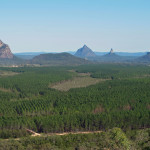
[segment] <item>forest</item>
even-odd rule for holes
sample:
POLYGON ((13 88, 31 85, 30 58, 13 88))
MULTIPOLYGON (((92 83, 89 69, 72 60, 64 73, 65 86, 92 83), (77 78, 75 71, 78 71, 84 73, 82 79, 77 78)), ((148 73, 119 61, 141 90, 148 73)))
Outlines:
POLYGON ((90 134, 71 134, 60 136, 52 135, 54 136, 38 137, 29 137, 21 138, 16 140, 14 139, 4 140, 0 140, 0 150, 51 150, 149 150, 150 142, 150 131, 149 129, 135 130, 125 133, 119 128, 114 128, 105 132, 90 134))
POLYGON ((32 130, 36 132, 45 134, 50 133, 75 132, 82 131, 102 131, 106 133, 115 128, 120 128, 121 132, 129 133, 129 131, 144 130, 148 129, 150 126, 150 66, 145 65, 131 64, 91 64, 87 65, 62 67, 25 67, 11 68, 1 67, 0 70, 0 138, 3 139, 25 137, 31 135, 26 129, 32 130), (71 88, 67 91, 61 91, 51 88, 51 85, 71 80, 78 76, 79 73, 88 73, 89 76, 94 79, 106 79, 102 82, 97 82, 93 85, 79 88, 71 88))

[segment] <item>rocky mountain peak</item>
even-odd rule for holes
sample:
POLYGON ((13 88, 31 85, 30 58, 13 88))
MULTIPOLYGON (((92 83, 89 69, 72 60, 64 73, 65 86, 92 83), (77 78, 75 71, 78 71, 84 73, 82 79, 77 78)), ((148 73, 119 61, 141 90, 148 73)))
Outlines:
POLYGON ((13 55, 8 45, 4 43, 0 40, 0 58, 9 58, 9 59, 13 58, 13 55))
POLYGON ((84 45, 82 48, 78 49, 76 53, 75 52, 75 56, 83 58, 91 57, 95 57, 96 55, 88 46, 84 45))

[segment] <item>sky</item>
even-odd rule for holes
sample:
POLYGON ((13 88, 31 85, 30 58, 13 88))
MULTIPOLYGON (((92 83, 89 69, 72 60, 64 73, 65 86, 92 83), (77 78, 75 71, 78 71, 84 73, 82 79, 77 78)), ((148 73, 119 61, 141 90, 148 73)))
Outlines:
POLYGON ((0 0, 0 38, 3 42, 8 44, 14 53, 21 52, 56 52, 75 51, 81 47, 85 44, 90 47, 93 51, 102 52, 108 51, 112 48, 117 52, 141 52, 150 51, 150 0, 0 0))

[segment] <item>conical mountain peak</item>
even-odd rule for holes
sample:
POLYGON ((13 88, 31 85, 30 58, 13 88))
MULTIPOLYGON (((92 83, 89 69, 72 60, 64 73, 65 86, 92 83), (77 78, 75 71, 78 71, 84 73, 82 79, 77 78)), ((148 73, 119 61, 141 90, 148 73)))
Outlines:
POLYGON ((83 58, 91 57, 95 57, 96 56, 94 52, 86 45, 85 44, 82 48, 78 49, 76 53, 75 52, 75 56, 83 58))
POLYGON ((87 45, 84 45, 83 48, 88 48, 87 45))

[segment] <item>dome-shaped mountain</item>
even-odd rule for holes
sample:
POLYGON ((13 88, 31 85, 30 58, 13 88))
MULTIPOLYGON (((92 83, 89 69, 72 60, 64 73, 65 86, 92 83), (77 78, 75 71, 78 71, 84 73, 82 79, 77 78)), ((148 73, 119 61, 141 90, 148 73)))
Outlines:
POLYGON ((9 59, 13 58, 13 55, 8 45, 4 43, 0 40, 0 58, 9 59))
POLYGON ((83 58, 93 57, 97 56, 96 55, 90 48, 85 45, 82 47, 83 48, 78 49, 76 53, 75 52, 75 56, 83 58))
POLYGON ((46 54, 42 54, 34 57, 31 61, 32 64, 50 65, 74 65, 87 64, 91 63, 90 61, 80 58, 74 56, 68 53, 58 53, 56 54, 50 53, 46 54))

